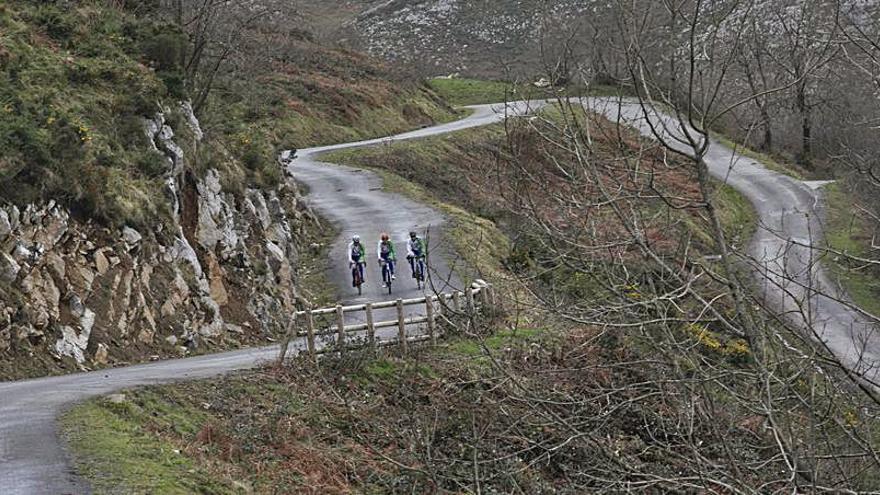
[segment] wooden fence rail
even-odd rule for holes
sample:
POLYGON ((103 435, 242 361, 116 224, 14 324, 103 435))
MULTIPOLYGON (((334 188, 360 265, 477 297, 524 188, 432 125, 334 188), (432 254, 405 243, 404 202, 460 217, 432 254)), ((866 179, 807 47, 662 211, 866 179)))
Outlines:
POLYGON ((494 287, 481 280, 477 280, 464 291, 458 291, 409 299, 402 299, 345 306, 341 305, 311 310, 300 311, 293 313, 287 337, 281 347, 279 360, 283 361, 286 356, 290 341, 295 337, 305 337, 308 353, 311 359, 316 359, 316 355, 327 350, 342 351, 349 347, 348 334, 365 332, 365 345, 372 347, 379 345, 399 344, 405 352, 410 342, 428 341, 437 342, 437 319, 448 311, 460 314, 464 311, 468 318, 475 318, 478 312, 496 305, 494 287), (376 329, 398 327, 397 336, 392 340, 376 341, 376 329), (374 321, 374 311, 395 308, 397 314, 394 320, 374 321), (315 337, 327 337, 335 340, 335 347, 319 349, 315 337), (406 317, 405 307, 422 306, 426 307, 424 315, 406 317), (406 329, 423 324, 428 334, 411 336, 406 329), (346 323, 346 315, 363 314, 357 323, 346 323), (466 300, 466 306, 462 309, 461 298, 466 300))

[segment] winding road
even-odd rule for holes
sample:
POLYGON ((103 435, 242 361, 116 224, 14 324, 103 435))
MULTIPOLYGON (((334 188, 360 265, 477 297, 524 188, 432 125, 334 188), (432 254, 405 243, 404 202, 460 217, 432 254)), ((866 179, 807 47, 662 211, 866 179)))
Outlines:
MULTIPOLYGON (((861 313, 834 299, 811 294, 805 282, 814 281, 825 287, 833 286, 819 265, 810 263, 809 238, 817 239, 822 229, 816 211, 817 199, 812 190, 801 182, 773 172, 715 142, 706 158, 713 175, 741 191, 757 207, 761 225, 749 250, 765 272, 762 286, 769 301, 789 311, 796 307, 796 301, 811 301, 807 319, 792 311, 791 318, 802 325, 808 319, 835 352, 862 373, 872 378, 880 348, 880 343, 861 313), (783 274, 794 274, 793 279, 804 284, 784 281, 783 274)), ((58 434, 57 417, 68 406, 92 397, 135 386, 207 377, 231 371, 252 368, 277 356, 277 346, 272 346, 79 374, 6 383, 0 383, 0 494, 26 494, 89 493, 89 485, 74 473, 58 434)), ((472 106, 472 114, 460 120, 387 138, 301 150, 290 168, 295 177, 309 187, 308 203, 337 224, 343 235, 332 246, 333 269, 329 275, 343 296, 352 293, 344 252, 351 233, 360 232, 368 249, 374 249, 378 233, 385 230, 400 240, 410 228, 431 229, 433 253, 441 253, 431 259, 435 282, 458 284, 447 263, 452 259, 441 241, 444 217, 434 209, 402 197, 381 191, 381 180, 373 173, 319 161, 319 155, 330 151, 426 137, 494 123, 512 115, 521 115, 543 106, 544 102, 472 106)), ((583 103, 613 119, 619 117, 649 134, 649 129, 638 105, 591 97, 583 103)), ((390 297, 380 290, 376 265, 371 264, 366 278, 369 284, 360 300, 379 301, 390 297)), ((418 292, 405 275, 396 283, 393 298, 415 296, 418 292)), ((291 343, 294 351, 302 350, 302 340, 291 343)), ((662 120, 667 118, 656 113, 649 118, 662 120)), ((375 260, 375 252, 368 252, 370 261, 375 260)))
MULTIPOLYGON (((767 169, 760 163, 743 155, 713 139, 704 159, 713 177, 732 186, 752 203, 757 213, 758 225, 744 258, 755 269, 761 294, 771 307, 793 324, 800 327, 825 344, 849 370, 876 388, 880 385, 880 336, 876 317, 864 313, 851 303, 846 294, 834 282, 820 262, 822 255, 822 192, 804 182, 767 169)), ((676 149, 687 152, 690 148, 683 142, 684 132, 677 120, 654 109, 646 112, 639 103, 611 98, 587 98, 584 105, 614 121, 619 120, 637 129, 644 135, 651 137, 657 132, 676 149)))

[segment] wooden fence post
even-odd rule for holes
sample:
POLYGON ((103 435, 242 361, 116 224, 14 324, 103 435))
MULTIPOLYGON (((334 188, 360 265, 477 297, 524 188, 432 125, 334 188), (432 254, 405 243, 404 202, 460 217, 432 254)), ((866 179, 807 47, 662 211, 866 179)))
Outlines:
POLYGON ((337 304, 336 308, 337 320, 337 328, 338 332, 337 345, 340 353, 344 350, 345 344, 344 314, 343 307, 341 304, 337 304))
POLYGON ((404 313, 403 299, 397 299, 397 311, 398 319, 399 337, 400 344, 404 353, 406 353, 408 346, 406 328, 404 313))
POLYGON ((376 346, 375 333, 375 329, 373 320, 372 303, 367 302, 365 306, 365 310, 367 329, 368 343, 372 350, 375 350, 376 346))
POLYGON ((457 290, 456 289, 453 293, 453 307, 456 313, 460 313, 462 309, 461 304, 461 292, 457 290))
POLYGON ((288 328, 286 329, 284 341, 282 343, 280 347, 279 353, 278 366, 282 366, 284 362, 289 346, 290 342, 296 335, 295 328, 297 327, 295 326, 297 312, 294 309, 292 316, 288 321, 288 328))
POLYGON ((314 323, 314 317, 311 309, 310 308, 306 310, 307 343, 308 352, 310 359, 313 363, 317 363, 317 359, 315 346, 314 323))
POLYGON ((466 288, 466 295, 467 313, 469 317, 473 318, 475 314, 474 289, 471 287, 466 288))
POLYGON ((434 312, 434 304, 432 296, 427 296, 425 300, 426 304, 426 309, 427 325, 429 337, 432 345, 436 344, 434 312))

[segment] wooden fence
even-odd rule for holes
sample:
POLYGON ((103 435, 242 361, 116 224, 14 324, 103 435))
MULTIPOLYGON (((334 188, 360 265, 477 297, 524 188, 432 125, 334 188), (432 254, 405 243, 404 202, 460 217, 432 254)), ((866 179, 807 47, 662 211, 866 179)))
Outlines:
POLYGON ((316 360, 317 354, 328 351, 343 351, 347 348, 366 346, 374 347, 398 342, 405 353, 409 343, 424 341, 435 343, 438 335, 438 318, 461 314, 472 320, 480 312, 497 306, 496 294, 492 286, 481 280, 477 280, 464 291, 458 291, 409 299, 402 299, 345 306, 341 305, 297 312, 293 316, 288 334, 281 347, 279 359, 284 361, 291 339, 305 336, 309 358, 316 360), (376 338, 377 329, 397 327, 397 336, 390 341, 378 342, 376 338), (374 311, 396 307, 396 319, 374 322, 374 311), (424 315, 407 317, 404 308, 413 306, 424 306, 424 315), (333 336, 335 345, 318 347, 316 338, 333 336), (362 343, 352 342, 346 336, 364 331, 366 337, 362 343), (410 336, 407 329, 421 326, 426 329, 426 334, 410 336), (362 315, 356 323, 346 323, 347 316, 362 315))

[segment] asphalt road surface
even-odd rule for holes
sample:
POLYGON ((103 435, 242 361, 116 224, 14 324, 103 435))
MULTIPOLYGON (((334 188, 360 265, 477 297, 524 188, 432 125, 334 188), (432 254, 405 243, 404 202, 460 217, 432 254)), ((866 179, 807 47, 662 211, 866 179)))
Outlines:
MULTIPOLYGON (((837 293, 826 272, 815 261, 816 252, 808 247, 822 236, 817 194, 802 182, 771 171, 715 142, 706 158, 712 175, 739 190, 755 205, 761 223, 749 250, 759 268, 759 281, 766 297, 796 323, 813 328, 834 352, 865 377, 875 379, 880 343, 865 315, 839 299, 816 294, 811 286, 837 293)), ((402 242, 409 229, 430 230, 431 276, 436 289, 443 290, 461 285, 449 267, 454 260, 442 238, 444 217, 435 210, 402 197, 380 191, 380 180, 372 173, 321 162, 320 153, 347 148, 380 145, 392 141, 425 137, 490 124, 511 115, 520 115, 543 106, 543 102, 475 106, 471 115, 459 121, 415 131, 388 138, 302 150, 290 168, 295 177, 309 187, 309 204, 336 223, 342 234, 331 248, 332 266, 330 276, 345 303, 415 297, 420 294, 408 274, 408 267, 402 265, 391 296, 381 290, 374 249, 379 232, 386 231, 397 241, 400 259, 405 248, 402 242), (360 233, 368 250, 367 287, 359 298, 351 286, 345 251, 350 235, 360 233)), ((92 397, 135 386, 207 377, 235 370, 252 368, 277 356, 277 347, 272 346, 59 377, 0 383, 0 494, 25 494, 88 493, 90 487, 73 472, 58 434, 56 418, 69 405, 92 397)), ((649 135, 645 119, 638 105, 591 97, 583 103, 615 120, 619 117, 649 135)), ((654 113, 648 117, 655 122, 671 122, 667 117, 654 113)), ((302 340, 292 343, 292 351, 302 350, 302 340)))

